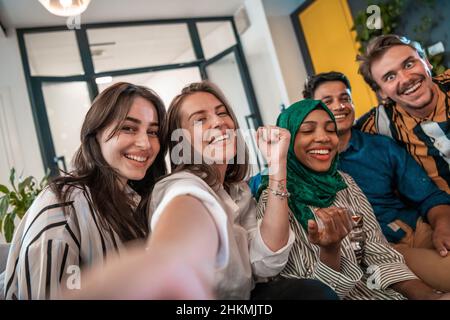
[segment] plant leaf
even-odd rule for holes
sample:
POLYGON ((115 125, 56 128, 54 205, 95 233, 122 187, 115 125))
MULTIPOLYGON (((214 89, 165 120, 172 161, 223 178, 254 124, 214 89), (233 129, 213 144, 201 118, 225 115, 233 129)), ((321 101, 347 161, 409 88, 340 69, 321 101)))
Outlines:
POLYGON ((22 194, 25 189, 30 185, 33 179, 33 178, 34 177, 30 176, 28 177, 20 183, 19 184, 18 186, 19 190, 19 194, 20 192, 22 194))
POLYGON ((3 194, 7 194, 9 193, 9 189, 4 185, 0 184, 0 192, 5 193, 3 194))
POLYGON ((7 212, 9 205, 9 197, 7 194, 0 199, 0 220, 4 219, 3 218, 7 213, 7 212))
POLYGON ((14 214, 10 214, 5 217, 3 228, 4 228, 4 233, 6 242, 9 243, 11 242, 14 232, 15 227, 14 224, 14 220, 15 216, 14 214))
POLYGON ((17 190, 15 186, 15 168, 13 167, 10 172, 10 176, 9 178, 11 185, 16 192, 17 192, 17 190))
POLYGON ((10 200, 12 205, 14 205, 19 201, 17 193, 16 193, 12 191, 12 192, 9 193, 10 200))

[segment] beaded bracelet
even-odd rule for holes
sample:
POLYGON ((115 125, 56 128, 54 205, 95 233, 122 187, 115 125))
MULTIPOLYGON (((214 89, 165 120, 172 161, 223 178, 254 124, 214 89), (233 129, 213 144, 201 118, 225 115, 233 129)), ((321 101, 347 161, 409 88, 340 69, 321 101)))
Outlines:
POLYGON ((278 190, 275 190, 269 187, 269 189, 273 195, 274 195, 281 198, 287 198, 291 195, 290 194, 286 188, 286 179, 277 180, 272 178, 269 179, 272 181, 274 181, 279 183, 278 186, 278 190))
POLYGON ((290 197, 290 193, 287 190, 282 192, 280 191, 269 188, 269 189, 273 195, 277 196, 278 197, 284 198, 288 198, 290 197))

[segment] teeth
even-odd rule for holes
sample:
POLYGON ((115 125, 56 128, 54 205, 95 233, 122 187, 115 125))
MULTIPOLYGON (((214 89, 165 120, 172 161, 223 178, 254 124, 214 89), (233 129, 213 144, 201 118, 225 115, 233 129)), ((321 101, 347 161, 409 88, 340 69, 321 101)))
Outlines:
POLYGON ((346 115, 345 114, 341 114, 339 115, 335 115, 335 119, 341 119, 346 117, 346 115))
POLYGON ((224 140, 229 139, 229 135, 227 134, 220 136, 214 139, 213 139, 212 143, 214 143, 219 142, 224 140))
POLYGON ((416 90, 420 87, 421 82, 419 82, 417 83, 408 89, 404 91, 404 94, 408 95, 415 91, 416 90))
POLYGON ((144 162, 147 161, 148 157, 134 156, 135 155, 126 154, 125 156, 126 158, 140 162, 144 162))
POLYGON ((329 154, 329 150, 319 149, 321 150, 312 150, 308 151, 308 153, 315 154, 319 154, 324 155, 329 154))

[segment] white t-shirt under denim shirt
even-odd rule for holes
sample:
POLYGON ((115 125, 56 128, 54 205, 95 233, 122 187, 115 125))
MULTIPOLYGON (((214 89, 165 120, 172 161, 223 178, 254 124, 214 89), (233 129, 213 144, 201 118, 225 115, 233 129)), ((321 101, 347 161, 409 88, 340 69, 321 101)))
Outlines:
POLYGON ((214 191, 207 183, 194 174, 185 171, 173 174, 165 178, 156 184, 152 194, 149 211, 153 213, 151 220, 151 230, 155 227, 166 205, 177 196, 190 195, 200 200, 210 213, 216 225, 219 235, 219 248, 216 261, 215 286, 216 298, 221 299, 250 299, 250 292, 254 286, 253 276, 264 277, 271 277, 277 275, 284 267, 288 259, 290 249, 295 239, 294 233, 290 230, 288 243, 275 253, 265 245, 260 233, 260 222, 258 223, 256 217, 256 203, 246 182, 237 183, 232 185, 229 194, 221 185, 218 191, 214 191))

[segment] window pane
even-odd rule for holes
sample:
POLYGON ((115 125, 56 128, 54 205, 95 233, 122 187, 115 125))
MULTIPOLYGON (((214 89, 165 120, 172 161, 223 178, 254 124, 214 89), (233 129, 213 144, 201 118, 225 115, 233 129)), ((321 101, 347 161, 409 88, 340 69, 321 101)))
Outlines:
POLYGON ((44 83, 42 87, 48 119, 52 135, 55 150, 57 157, 64 156, 67 169, 71 170, 71 161, 74 154, 80 145, 80 134, 81 128, 85 115, 90 107, 90 101, 87 84, 84 82, 70 82, 66 83, 44 83))
POLYGON ((104 84, 98 84, 99 93, 114 83, 122 81, 145 86, 150 88, 156 92, 160 96, 167 108, 174 97, 180 93, 183 87, 190 83, 201 81, 201 76, 198 68, 194 67, 195 68, 185 68, 145 73, 133 74, 113 77, 111 82, 104 84))
POLYGON ((81 60, 75 33, 74 31, 55 31, 57 32, 33 33, 24 34, 25 43, 32 76, 62 76, 79 75, 84 73, 81 60))
POLYGON ((223 21, 221 22, 204 22, 196 24, 198 29, 205 58, 207 59, 212 57, 237 43, 234 34, 231 22, 229 21, 223 21))
POLYGON ((192 46, 188 29, 186 24, 173 24, 165 25, 153 25, 91 29, 87 31, 95 72, 99 72, 169 64, 195 61, 195 55, 192 46))

